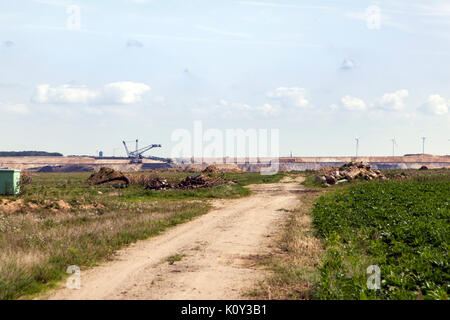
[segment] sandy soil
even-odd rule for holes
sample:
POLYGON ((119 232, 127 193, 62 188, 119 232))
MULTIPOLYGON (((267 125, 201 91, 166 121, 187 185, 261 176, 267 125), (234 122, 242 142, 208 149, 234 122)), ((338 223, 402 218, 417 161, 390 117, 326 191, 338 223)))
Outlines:
POLYGON ((251 196, 243 199, 221 200, 214 201, 214 209, 207 214, 172 229, 154 238, 138 242, 118 252, 114 260, 81 273, 81 290, 63 288, 57 289, 39 298, 58 299, 241 299, 257 281, 264 278, 266 272, 255 265, 255 257, 270 252, 273 244, 271 238, 280 228, 288 210, 292 209, 298 205, 298 194, 304 188, 299 184, 301 177, 294 181, 285 178, 281 183, 254 185, 248 187, 256 192, 251 196), (181 255, 181 260, 170 264, 167 258, 176 254, 181 255))

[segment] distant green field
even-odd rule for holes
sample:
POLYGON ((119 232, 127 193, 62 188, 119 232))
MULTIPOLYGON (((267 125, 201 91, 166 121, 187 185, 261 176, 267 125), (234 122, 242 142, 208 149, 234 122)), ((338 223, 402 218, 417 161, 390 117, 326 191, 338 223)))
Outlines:
MULTIPOLYGON (((450 176, 448 170, 428 171, 408 171, 409 179, 398 181, 359 183, 324 194, 316 203, 312 212, 314 225, 318 234, 323 240, 326 252, 320 272, 321 279, 316 291, 316 297, 322 299, 447 299, 450 282, 449 267, 450 219, 450 176), (367 288, 366 282, 369 276, 366 272, 368 265, 378 265, 381 270, 381 290, 371 290, 367 288)), ((399 172, 391 172, 392 176, 399 172)))

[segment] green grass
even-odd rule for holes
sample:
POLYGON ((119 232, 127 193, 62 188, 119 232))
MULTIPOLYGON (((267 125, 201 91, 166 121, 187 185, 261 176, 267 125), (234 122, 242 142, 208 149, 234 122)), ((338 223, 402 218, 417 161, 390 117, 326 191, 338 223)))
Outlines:
POLYGON ((165 260, 171 265, 172 265, 176 262, 178 262, 182 260, 182 258, 186 255, 182 254, 176 254, 171 256, 170 256, 165 260))
MULTIPOLYGON (((275 182, 284 175, 266 176, 245 173, 237 174, 216 174, 236 181, 236 183, 192 190, 147 191, 135 185, 120 189, 105 185, 95 186, 88 185, 84 182, 90 173, 40 173, 32 177, 32 183, 24 187, 22 192, 19 196, 0 197, 12 200, 24 200, 24 208, 14 213, 6 214, 0 213, 0 299, 14 299, 40 292, 66 276, 65 271, 68 265, 77 265, 84 269, 111 257, 114 251, 130 243, 156 235, 168 228, 187 221, 199 215, 207 213, 210 208, 210 199, 243 197, 252 193, 243 186, 253 183, 275 182), (70 205, 69 211, 62 211, 57 201, 63 200, 70 205)), ((159 176, 167 179, 171 183, 177 183, 191 173, 159 172, 159 176)))
POLYGON ((316 181, 316 175, 315 171, 308 171, 306 172, 305 173, 305 180, 302 182, 302 186, 303 185, 309 189, 323 189, 322 184, 322 183, 316 181))
POLYGON ((398 181, 359 183, 344 189, 337 189, 320 197, 312 212, 314 225, 326 248, 326 252, 320 272, 321 277, 316 289, 316 298, 323 299, 418 299, 447 299, 449 286, 449 258, 448 254, 450 231, 450 176, 447 172, 429 172, 415 172, 408 180, 398 181), (381 269, 381 290, 369 290, 366 285, 367 277, 366 270, 369 265, 378 265, 381 269))
POLYGON ((226 173, 215 175, 220 176, 228 180, 234 181, 238 185, 243 186, 251 184, 272 183, 279 182, 286 174, 282 172, 279 172, 273 175, 262 175, 259 173, 244 173, 246 174, 238 173, 226 173))

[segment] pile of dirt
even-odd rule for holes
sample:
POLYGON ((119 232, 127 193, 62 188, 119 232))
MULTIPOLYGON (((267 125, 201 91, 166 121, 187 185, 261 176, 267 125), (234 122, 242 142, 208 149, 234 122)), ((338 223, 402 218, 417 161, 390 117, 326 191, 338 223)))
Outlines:
POLYGON ((227 183, 230 181, 219 177, 215 178, 211 178, 203 175, 192 175, 194 176, 189 176, 182 180, 179 184, 175 186, 175 188, 180 189, 188 189, 213 187, 215 185, 227 183))
POLYGON ((69 211, 71 209, 71 205, 65 201, 63 200, 59 200, 56 202, 56 206, 53 208, 50 209, 54 212, 63 211, 69 211))
POLYGON ((347 182, 357 179, 363 179, 369 181, 375 179, 386 180, 387 178, 382 174, 380 170, 372 170, 370 165, 366 162, 362 161, 360 162, 350 162, 340 167, 329 167, 323 168, 319 170, 316 176, 316 181, 321 183, 325 187, 340 183, 347 182))
POLYGON ((216 167, 218 166, 212 165, 207 166, 204 170, 201 171, 204 173, 220 173, 220 170, 216 167))
POLYGON ((189 165, 185 167, 182 170, 182 172, 194 173, 201 172, 202 170, 202 166, 200 165, 189 165))
POLYGON ((235 164, 214 164, 206 167, 202 172, 205 173, 239 173, 244 172, 235 164))
POLYGON ((2 199, 0 201, 0 213, 13 213, 20 210, 24 205, 24 203, 23 199, 14 200, 2 199))
POLYGON ((72 208, 70 204, 63 200, 46 200, 40 203, 30 201, 26 202, 22 199, 13 200, 11 199, 0 199, 0 213, 4 213, 8 214, 18 212, 22 210, 27 212, 37 210, 41 211, 42 210, 47 210, 54 213, 71 211, 69 210, 72 208))
POLYGON ((130 184, 130 179, 121 172, 110 168, 103 167, 97 172, 92 174, 86 181, 88 184, 97 185, 115 181, 120 181, 124 182, 127 186, 130 184))

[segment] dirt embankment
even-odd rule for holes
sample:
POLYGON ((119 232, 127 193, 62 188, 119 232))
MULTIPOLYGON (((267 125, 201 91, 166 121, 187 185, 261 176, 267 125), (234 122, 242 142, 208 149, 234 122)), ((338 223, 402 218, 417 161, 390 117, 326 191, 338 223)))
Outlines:
POLYGON ((259 280, 264 278, 266 272, 254 263, 256 257, 270 252, 272 243, 271 236, 277 232, 286 217, 287 211, 298 206, 298 194, 303 188, 298 181, 283 181, 279 183, 249 186, 255 193, 247 198, 231 200, 215 200, 213 211, 192 221, 169 230, 161 235, 135 244, 118 252, 115 260, 81 273, 81 290, 71 290, 63 287, 43 297, 53 299, 237 299, 246 298, 245 293, 259 280))

